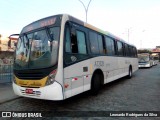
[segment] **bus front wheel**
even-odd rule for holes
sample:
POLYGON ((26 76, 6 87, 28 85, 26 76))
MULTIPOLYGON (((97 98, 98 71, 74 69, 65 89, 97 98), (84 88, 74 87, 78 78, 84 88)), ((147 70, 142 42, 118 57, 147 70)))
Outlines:
POLYGON ((92 77, 91 88, 91 94, 93 95, 97 95, 99 91, 101 86, 100 75, 98 74, 94 74, 93 79, 92 77))

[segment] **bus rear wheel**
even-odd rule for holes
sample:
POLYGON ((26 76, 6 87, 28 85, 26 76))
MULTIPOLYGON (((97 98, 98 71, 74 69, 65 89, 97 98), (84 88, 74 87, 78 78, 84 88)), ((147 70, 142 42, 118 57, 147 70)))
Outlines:
POLYGON ((129 72, 127 77, 128 79, 132 78, 132 69, 133 68, 129 67, 129 72))
POLYGON ((99 74, 94 74, 93 79, 92 77, 91 88, 91 94, 93 95, 97 95, 100 89, 101 85, 101 83, 100 78, 101 78, 99 74))

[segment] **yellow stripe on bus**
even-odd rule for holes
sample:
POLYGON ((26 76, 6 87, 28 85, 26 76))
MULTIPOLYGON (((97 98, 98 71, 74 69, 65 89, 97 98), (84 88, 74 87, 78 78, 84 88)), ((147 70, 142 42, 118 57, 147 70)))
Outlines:
POLYGON ((16 83, 17 85, 27 87, 44 87, 48 78, 48 76, 45 77, 39 80, 30 80, 32 79, 28 80, 20 79, 16 77, 15 76, 16 83))

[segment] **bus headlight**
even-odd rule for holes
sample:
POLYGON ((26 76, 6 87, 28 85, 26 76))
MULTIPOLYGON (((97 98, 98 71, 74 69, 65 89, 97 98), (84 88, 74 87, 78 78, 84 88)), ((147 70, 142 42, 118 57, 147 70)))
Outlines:
POLYGON ((49 85, 53 84, 55 80, 55 75, 56 77, 57 70, 53 70, 49 75, 47 81, 46 82, 46 86, 49 85))

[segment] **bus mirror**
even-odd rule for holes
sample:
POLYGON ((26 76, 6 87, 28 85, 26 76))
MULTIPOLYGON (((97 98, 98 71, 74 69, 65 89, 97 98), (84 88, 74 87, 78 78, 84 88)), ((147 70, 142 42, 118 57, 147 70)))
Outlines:
POLYGON ((8 43, 8 47, 11 48, 11 39, 9 39, 8 43))
POLYGON ((49 35, 51 36, 51 38, 50 42, 52 42, 54 39, 54 34, 49 35))
POLYGON ((13 34, 8 37, 9 39, 8 43, 8 47, 11 48, 12 46, 11 45, 11 41, 14 40, 14 48, 17 44, 17 42, 19 35, 20 34, 13 34))
POLYGON ((17 46, 17 42, 14 42, 14 46, 16 47, 17 46))

